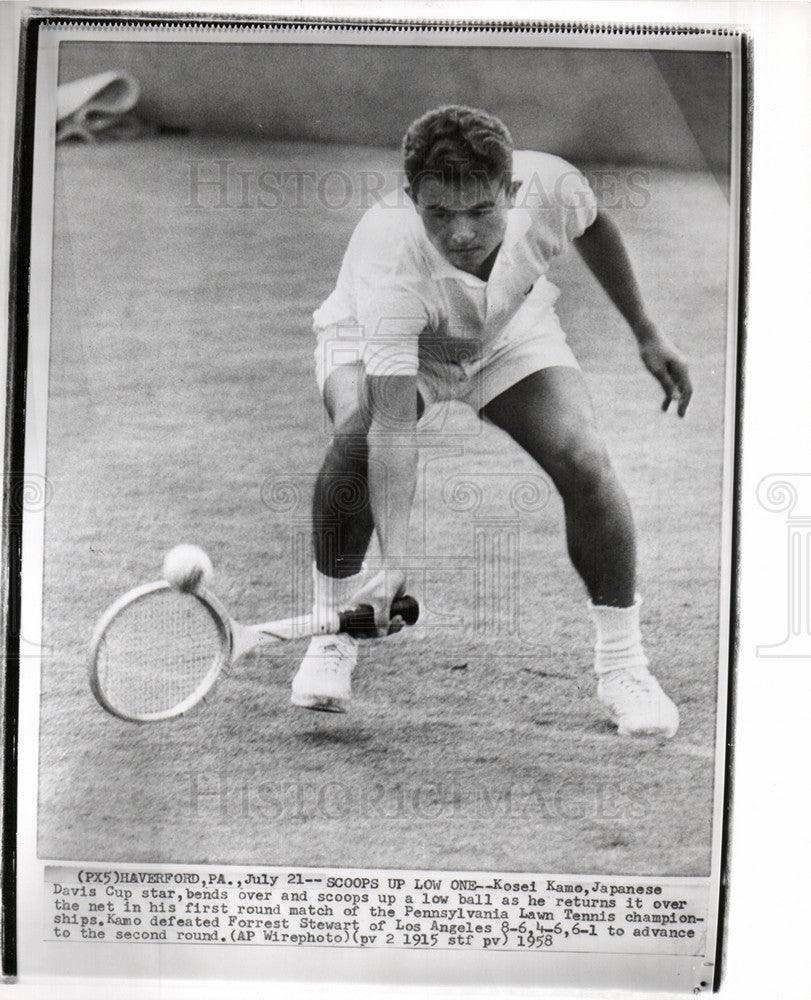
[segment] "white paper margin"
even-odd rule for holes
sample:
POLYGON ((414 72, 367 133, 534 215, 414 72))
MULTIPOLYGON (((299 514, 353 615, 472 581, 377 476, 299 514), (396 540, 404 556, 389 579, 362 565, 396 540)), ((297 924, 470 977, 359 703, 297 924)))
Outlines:
MULTIPOLYGON (((763 543, 765 516, 754 500, 755 486, 766 474, 807 471, 809 462, 809 298, 807 274, 809 243, 809 109, 808 6, 803 3, 557 3, 542 4, 503 3, 498 5, 458 4, 344 4, 340 5, 242 4, 228 13, 283 13, 357 16, 542 18, 552 20, 733 24, 751 32, 755 46, 755 111, 750 276, 751 290, 747 355, 742 496, 741 623, 739 639, 737 750, 728 950, 722 996, 802 996, 809 980, 807 934, 797 912, 808 891, 808 876, 799 861, 808 856, 809 805, 803 764, 808 758, 809 663, 757 659, 755 649, 764 639, 759 612, 776 584, 767 571, 771 548, 763 543)), ((221 4, 160 4, 162 11, 218 12, 221 4)), ((3 25, 19 15, 22 4, 4 4, 3 25)), ((9 183, 6 157, 3 196, 5 209, 9 183)), ((124 5, 98 4, 95 8, 118 9, 124 5)), ((126 9, 151 9, 147 5, 127 4, 126 9)), ((92 995, 86 983, 76 995, 92 995)), ((49 5, 75 9, 69 2, 49 5)), ((8 133, 4 102, 4 140, 8 133)), ((199 983, 192 988, 198 996, 203 989, 199 983)), ((160 995, 169 995, 164 981, 160 995)), ((9 32, 4 30, 4 55, 9 32)))

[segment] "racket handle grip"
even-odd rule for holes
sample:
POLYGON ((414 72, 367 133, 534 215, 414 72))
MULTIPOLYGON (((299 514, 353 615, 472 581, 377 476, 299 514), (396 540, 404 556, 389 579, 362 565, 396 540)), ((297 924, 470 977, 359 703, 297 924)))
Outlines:
MULTIPOLYGON (((374 619, 374 609, 369 605, 362 605, 356 609, 339 613, 339 632, 346 633, 356 638, 376 638, 378 634, 374 619)), ((405 625, 410 626, 417 622, 419 615, 419 605, 416 599, 410 596, 405 596, 393 602, 390 611, 390 618, 401 617, 405 625)), ((389 633, 399 631, 399 626, 391 626, 389 633)))

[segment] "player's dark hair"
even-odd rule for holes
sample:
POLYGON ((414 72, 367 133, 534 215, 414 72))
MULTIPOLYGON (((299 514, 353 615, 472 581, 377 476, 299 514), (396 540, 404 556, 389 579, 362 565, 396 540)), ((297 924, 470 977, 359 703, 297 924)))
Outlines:
POLYGON ((411 124, 403 140, 402 149, 406 177, 415 196, 421 180, 429 175, 442 181, 461 182, 476 178, 508 184, 511 176, 513 144, 510 133, 499 119, 485 111, 459 105, 447 105, 428 111, 411 124))

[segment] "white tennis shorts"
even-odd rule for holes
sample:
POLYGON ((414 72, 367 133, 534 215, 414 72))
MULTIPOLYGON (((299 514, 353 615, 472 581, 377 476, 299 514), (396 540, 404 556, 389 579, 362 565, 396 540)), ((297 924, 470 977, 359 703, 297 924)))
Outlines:
MULTIPOLYGON (((457 363, 441 364, 421 361, 417 378, 418 390, 428 408, 431 404, 454 400, 465 403, 477 412, 493 399, 528 375, 548 367, 561 366, 579 369, 579 365, 569 346, 555 310, 551 306, 540 315, 536 310, 518 310, 495 343, 474 360, 457 363)), ((362 363, 366 344, 359 327, 349 322, 318 329, 315 354, 316 378, 322 396, 326 379, 335 368, 341 365, 362 363)))

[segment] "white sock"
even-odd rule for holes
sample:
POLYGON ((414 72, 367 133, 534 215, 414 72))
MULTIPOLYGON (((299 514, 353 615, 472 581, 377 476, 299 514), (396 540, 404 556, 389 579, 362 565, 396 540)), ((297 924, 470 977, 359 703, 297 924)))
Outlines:
POLYGON ((367 572, 365 563, 360 572, 350 577, 340 578, 333 578, 321 573, 313 563, 312 571, 313 585, 313 614, 316 622, 330 622, 336 613, 344 609, 355 591, 359 589, 363 582, 367 572))
POLYGON ((639 617, 641 598, 637 596, 633 605, 625 608, 588 603, 589 611, 596 627, 597 638, 595 646, 595 671, 598 676, 619 669, 647 668, 649 662, 643 648, 639 617))

